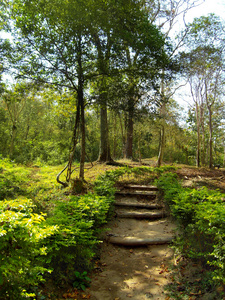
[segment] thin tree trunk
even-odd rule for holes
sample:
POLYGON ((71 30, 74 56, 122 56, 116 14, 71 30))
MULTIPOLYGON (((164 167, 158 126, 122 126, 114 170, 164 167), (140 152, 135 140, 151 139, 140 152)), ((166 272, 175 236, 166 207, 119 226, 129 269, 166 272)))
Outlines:
POLYGON ((125 151, 125 158, 133 160, 133 124, 133 111, 129 111, 128 113, 128 117, 127 132, 126 142, 125 151))
POLYGON ((213 150, 212 152, 213 147, 211 146, 213 146, 212 131, 212 115, 211 106, 209 109, 209 168, 212 169, 213 165, 213 150))
POLYGON ((157 165, 159 168, 162 164, 164 155, 165 147, 165 128, 164 124, 161 125, 160 134, 160 142, 159 153, 158 158, 157 165))
POLYGON ((200 121, 202 132, 202 150, 201 161, 203 166, 205 166, 206 162, 205 158, 206 154, 205 139, 205 134, 204 117, 204 103, 202 102, 200 106, 200 121))
POLYGON ((197 130, 197 141, 196 158, 196 163, 197 167, 200 167, 201 165, 200 159, 201 145, 201 139, 200 126, 199 109, 197 102, 196 103, 196 114, 197 130))
POLYGON ((164 70, 162 71, 161 88, 162 102, 161 106, 160 113, 162 119, 161 121, 160 138, 159 149, 159 153, 158 158, 157 165, 159 168, 162 164, 164 155, 165 147, 165 125, 166 109, 165 94, 164 77, 164 70))
POLYGON ((125 129, 123 127, 122 119, 121 114, 119 114, 119 118, 121 131, 122 141, 122 157, 125 158, 125 152, 126 138, 124 133, 125 129))
POLYGON ((10 149, 9 154, 10 158, 12 158, 14 150, 14 143, 15 141, 17 128, 15 124, 13 124, 12 129, 12 134, 11 138, 10 149))
POLYGON ((159 153, 158 158, 157 165, 159 168, 162 164, 164 155, 165 147, 165 120, 166 104, 167 103, 163 102, 161 108, 161 110, 160 114, 162 119, 161 120, 160 138, 159 149, 159 153))

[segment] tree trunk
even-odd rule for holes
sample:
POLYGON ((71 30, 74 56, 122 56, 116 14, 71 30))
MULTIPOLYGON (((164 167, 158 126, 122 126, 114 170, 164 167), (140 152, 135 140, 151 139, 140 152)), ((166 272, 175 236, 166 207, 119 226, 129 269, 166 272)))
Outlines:
POLYGON ((212 115, 211 106, 209 109, 209 168, 212 169, 213 165, 213 155, 212 151, 213 147, 212 146, 213 142, 212 137, 212 115))
POLYGON ((122 139, 122 157, 125 158, 125 151, 126 141, 125 132, 124 134, 125 130, 123 127, 123 124, 121 114, 119 114, 119 118, 121 131, 122 139))
POLYGON ((126 141, 125 152, 125 158, 130 159, 132 160, 133 158, 133 112, 131 111, 129 111, 128 116, 127 133, 126 141))
POLYGON ((9 154, 10 158, 12 158, 14 149, 14 143, 15 141, 17 128, 15 124, 13 124, 12 128, 12 132, 11 141, 9 154))
POLYGON ((158 158, 157 165, 159 168, 162 164, 164 155, 165 147, 165 126, 166 108, 165 94, 164 77, 164 70, 162 71, 161 88, 161 98, 162 102, 160 111, 161 121, 160 138, 159 149, 159 153, 158 158))
POLYGON ((100 134, 101 132, 100 141, 100 148, 98 162, 109 162, 113 161, 110 154, 110 150, 108 134, 108 124, 107 111, 107 107, 106 103, 101 105, 100 114, 100 134))
POLYGON ((158 158, 157 165, 159 168, 162 164, 164 155, 165 147, 165 121, 166 105, 165 101, 164 101, 161 106, 161 109, 160 114, 162 119, 161 121, 160 138, 159 149, 159 153, 158 158))
POLYGON ((206 164, 206 159, 205 161, 206 155, 205 138, 205 134, 204 117, 204 103, 202 102, 200 106, 200 121, 202 132, 202 149, 201 162, 202 166, 205 166, 206 164))
POLYGON ((196 158, 196 166, 199 167, 201 166, 200 158, 201 146, 201 141, 200 124, 199 111, 199 107, 196 101, 196 115, 197 131, 197 141, 196 158))
POLYGON ((79 42, 78 62, 78 77, 79 75, 78 82, 78 101, 80 105, 80 120, 81 140, 81 146, 80 165, 80 169, 79 176, 80 180, 84 181, 84 173, 85 153, 85 122, 84 103, 84 97, 83 84, 84 80, 82 62, 82 53, 81 36, 79 42))
POLYGON ((79 177, 83 182, 84 178, 84 172, 85 154, 85 120, 84 105, 83 88, 82 88, 80 92, 79 98, 80 104, 80 114, 81 122, 80 120, 81 136, 81 148, 80 165, 80 170, 79 177))
POLYGON ((157 165, 159 168, 162 164, 164 155, 165 147, 165 128, 164 124, 161 125, 160 134, 160 142, 159 153, 158 158, 157 165))
POLYGON ((114 160, 117 155, 117 142, 118 138, 117 131, 118 133, 117 126, 117 117, 115 112, 113 115, 113 159, 114 157, 114 160))

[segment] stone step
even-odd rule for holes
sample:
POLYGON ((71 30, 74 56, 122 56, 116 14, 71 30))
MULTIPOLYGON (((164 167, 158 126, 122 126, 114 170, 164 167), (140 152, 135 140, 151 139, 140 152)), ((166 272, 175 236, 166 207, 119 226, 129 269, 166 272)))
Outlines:
POLYGON ((116 215, 117 217, 122 218, 127 218, 144 219, 157 219, 166 217, 166 213, 164 211, 154 212, 146 212, 136 211, 132 212, 126 211, 122 211, 124 212, 117 212, 116 215))
POLYGON ((134 247, 142 246, 155 245, 169 244, 170 243, 173 241, 173 237, 169 237, 153 238, 142 238, 130 237, 111 236, 108 240, 110 243, 123 246, 134 247))
POLYGON ((131 191, 128 190, 124 191, 116 191, 116 195, 132 196, 147 196, 151 198, 151 199, 155 199, 156 197, 156 192, 154 191, 131 191))
POLYGON ((163 206, 156 204, 150 204, 134 202, 115 202, 114 205, 116 206, 130 208, 128 207, 133 208, 138 208, 155 209, 159 209, 163 208, 163 206))
POLYGON ((124 186, 124 189, 130 189, 137 190, 152 191, 158 191, 158 188, 156 186, 142 185, 128 185, 124 186))

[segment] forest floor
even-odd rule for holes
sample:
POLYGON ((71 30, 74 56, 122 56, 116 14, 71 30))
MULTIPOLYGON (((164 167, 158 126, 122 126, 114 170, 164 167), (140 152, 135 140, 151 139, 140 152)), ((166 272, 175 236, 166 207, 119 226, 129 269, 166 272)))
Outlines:
MULTIPOLYGON (((104 231, 103 242, 100 248, 99 259, 95 263, 95 269, 91 276, 91 286, 84 292, 76 293, 76 299, 107 300, 119 300, 132 299, 136 300, 159 299, 187 299, 191 300, 200 299, 205 300, 216 299, 215 291, 202 291, 199 284, 203 279, 204 273, 201 265, 191 262, 184 261, 180 263, 179 262, 180 258, 176 256, 172 248, 167 245, 153 245, 142 247, 127 247, 115 245, 109 243, 109 237, 115 235, 148 237, 152 236, 157 237, 171 237, 174 233, 175 225, 169 217, 153 221, 145 220, 123 219, 117 218, 115 214, 112 219, 107 225, 108 230, 104 231), (184 295, 183 290, 185 285, 189 285, 189 295, 184 295), (176 272, 174 276, 174 269, 179 263, 180 268, 176 272), (173 289, 172 293, 167 293, 168 288, 173 289)), ((204 168, 199 168, 184 166, 175 171, 182 180, 184 186, 196 188, 203 186, 215 189, 220 189, 223 193, 225 190, 225 172, 223 169, 211 170, 204 168)), ((121 201, 121 196, 118 196, 117 200, 121 201)), ((68 298, 65 293, 63 299, 68 298)))

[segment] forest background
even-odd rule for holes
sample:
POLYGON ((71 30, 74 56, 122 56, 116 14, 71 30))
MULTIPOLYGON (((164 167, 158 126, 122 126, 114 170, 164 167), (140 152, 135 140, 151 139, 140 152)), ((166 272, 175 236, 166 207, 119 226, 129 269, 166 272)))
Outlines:
POLYGON ((54 165, 68 162, 68 178, 72 161, 80 161, 80 177, 83 177, 84 161, 109 161, 120 158, 126 158, 140 161, 145 158, 158 157, 158 166, 164 161, 211 167, 215 164, 224 165, 224 22, 217 16, 212 14, 194 19, 192 23, 186 24, 185 18, 192 8, 200 5, 202 1, 98 1, 85 3, 73 1, 44 3, 40 1, 3 1, 1 5, 1 29, 11 34, 9 39, 1 38, 2 79, 1 84, 0 118, 1 122, 0 132, 1 140, 0 151, 1 155, 19 163, 49 164, 54 165), (184 86, 186 91, 185 101, 188 108, 185 115, 183 108, 179 106, 175 93, 184 86), (180 32, 176 31, 178 21, 182 23, 180 32), (7 82, 7 75, 14 79, 7 82))

